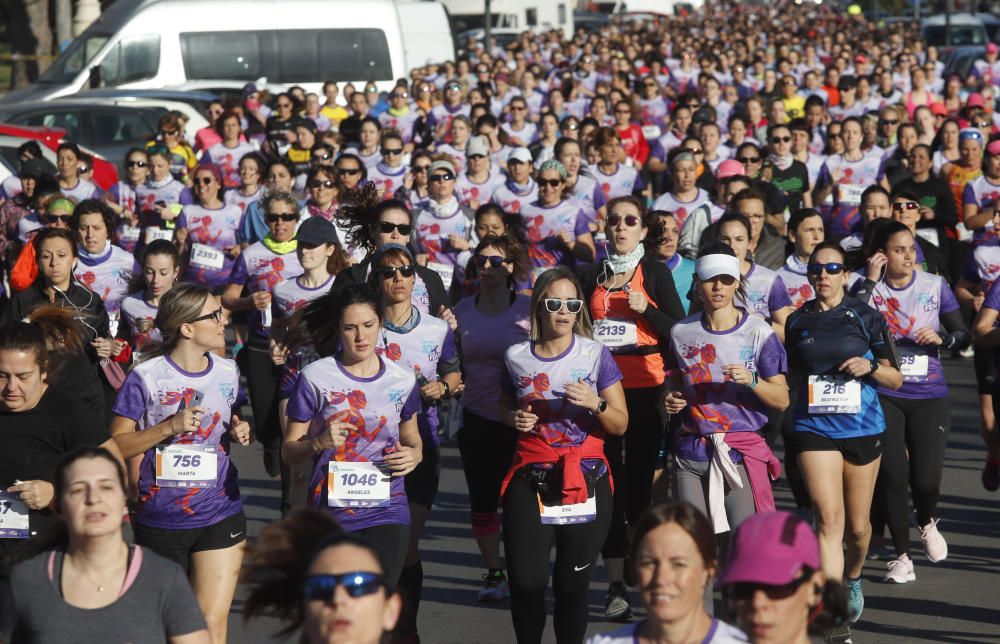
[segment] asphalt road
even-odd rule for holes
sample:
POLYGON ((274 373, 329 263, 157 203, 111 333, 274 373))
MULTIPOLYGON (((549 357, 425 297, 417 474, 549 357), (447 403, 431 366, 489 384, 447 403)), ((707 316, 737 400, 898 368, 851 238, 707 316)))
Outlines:
MULTIPOLYGON (((917 528, 910 531, 917 581, 902 586, 880 583, 886 563, 870 560, 864 569, 866 606, 861 620, 854 629, 854 642, 1000 642, 1000 493, 987 493, 979 483, 984 451, 978 432, 978 406, 971 360, 946 361, 953 421, 946 458, 938 527, 949 543, 949 559, 934 565, 924 557, 917 528)), ((437 503, 423 536, 424 593, 419 616, 420 637, 425 644, 514 643, 508 603, 480 604, 475 601, 483 566, 469 527, 466 487, 456 446, 447 440, 443 447, 443 473, 437 503)), ((239 467, 251 538, 263 525, 278 518, 278 484, 264 473, 259 446, 246 449, 233 448, 234 459, 239 467)), ((230 618, 230 642, 251 644, 284 641, 273 636, 280 623, 267 617, 244 625, 238 596, 230 618)), ((603 621, 603 605, 606 582, 599 566, 590 592, 590 634, 613 630, 617 625, 603 621)), ((778 507, 791 507, 791 496, 785 486, 777 490, 778 507)), ((544 641, 554 642, 550 620, 544 641)))

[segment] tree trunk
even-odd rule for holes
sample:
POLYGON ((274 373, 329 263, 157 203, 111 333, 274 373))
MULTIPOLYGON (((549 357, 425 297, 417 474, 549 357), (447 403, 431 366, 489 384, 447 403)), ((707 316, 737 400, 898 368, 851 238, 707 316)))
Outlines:
POLYGON ((55 0, 54 5, 55 17, 55 41, 56 51, 61 51, 68 47, 73 38, 72 26, 73 22, 73 5, 72 0, 55 0))
MULTIPOLYGON (((49 0, 16 0, 9 5, 11 21, 9 27, 13 53, 28 56, 47 56, 52 54, 52 33, 49 24, 49 0)), ((20 88, 36 80, 51 63, 48 59, 14 60, 11 77, 12 89, 20 88)))

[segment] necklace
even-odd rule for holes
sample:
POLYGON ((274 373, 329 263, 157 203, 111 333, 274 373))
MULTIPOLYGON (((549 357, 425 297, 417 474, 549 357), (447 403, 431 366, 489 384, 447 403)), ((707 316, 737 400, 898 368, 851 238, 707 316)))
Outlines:
POLYGON ((100 582, 95 582, 88 572, 84 570, 84 568, 78 566, 74 566, 79 573, 90 583, 95 586, 98 592, 104 592, 106 582, 121 573, 117 569, 107 576, 100 582))

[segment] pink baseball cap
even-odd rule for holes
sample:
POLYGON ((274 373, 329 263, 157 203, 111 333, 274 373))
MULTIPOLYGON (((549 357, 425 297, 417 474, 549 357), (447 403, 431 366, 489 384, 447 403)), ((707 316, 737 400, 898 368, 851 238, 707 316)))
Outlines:
POLYGON ((968 107, 982 107, 986 104, 981 94, 979 92, 970 94, 967 100, 966 105, 968 107))
POLYGON ((990 144, 986 146, 986 151, 988 155, 995 157, 1000 155, 1000 140, 993 140, 990 144))
POLYGON ((716 178, 720 180, 733 176, 745 176, 746 174, 744 166, 738 161, 734 159, 729 159, 722 162, 718 167, 715 174, 716 178))
POLYGON ((814 570, 820 570, 820 559, 818 539, 809 524, 796 515, 785 511, 757 513, 748 518, 739 526, 733 539, 727 566, 719 581, 720 587, 738 583, 749 583, 765 585, 784 585, 796 580, 804 567, 814 570))
POLYGON ((990 43, 986 45, 986 53, 997 53, 1000 48, 997 44, 993 43, 990 43))
POLYGON ((948 112, 947 107, 943 103, 939 102, 934 102, 929 105, 932 114, 937 115, 947 116, 948 112))

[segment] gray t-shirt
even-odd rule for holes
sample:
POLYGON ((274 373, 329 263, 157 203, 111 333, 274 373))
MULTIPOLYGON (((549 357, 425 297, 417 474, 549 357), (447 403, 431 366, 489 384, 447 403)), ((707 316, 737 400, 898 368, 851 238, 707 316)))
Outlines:
POLYGON ((58 642, 62 644, 104 642, 110 644, 163 644, 171 637, 189 634, 206 628, 206 624, 189 583, 182 570, 177 564, 137 546, 132 559, 140 558, 138 574, 123 595, 110 605, 96 609, 77 608, 66 602, 57 588, 58 579, 50 580, 48 570, 51 551, 43 553, 14 567, 8 580, 0 586, 0 641, 18 644, 58 642))

